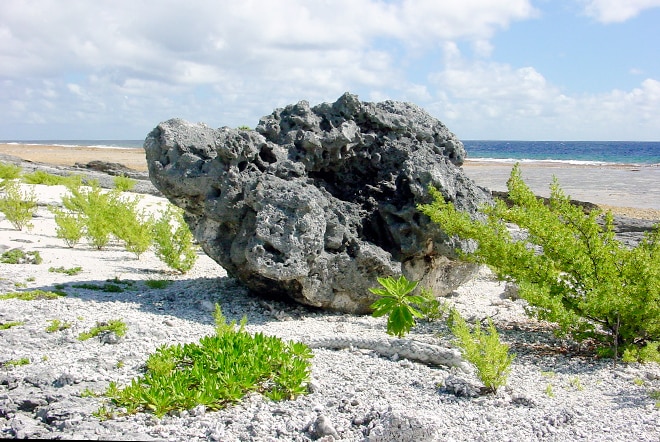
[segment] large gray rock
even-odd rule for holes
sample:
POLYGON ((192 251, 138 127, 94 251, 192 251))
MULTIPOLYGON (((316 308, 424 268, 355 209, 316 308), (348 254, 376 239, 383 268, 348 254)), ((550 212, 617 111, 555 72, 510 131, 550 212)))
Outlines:
POLYGON ((161 123, 149 135, 144 143, 152 183, 171 201, 184 209, 187 222, 206 253, 257 294, 290 298, 308 305, 359 313, 367 312, 375 297, 367 289, 378 285, 375 277, 404 274, 432 289, 439 295, 449 292, 473 274, 474 266, 455 261, 455 248, 468 246, 449 238, 416 209, 416 204, 429 202, 428 185, 435 186, 458 207, 474 213, 479 205, 489 201, 491 196, 478 187, 459 169, 465 156, 463 145, 443 124, 415 105, 398 102, 366 103, 347 93, 331 104, 325 103, 311 108, 305 100, 263 117, 254 131, 225 128, 216 129, 175 119, 161 123))

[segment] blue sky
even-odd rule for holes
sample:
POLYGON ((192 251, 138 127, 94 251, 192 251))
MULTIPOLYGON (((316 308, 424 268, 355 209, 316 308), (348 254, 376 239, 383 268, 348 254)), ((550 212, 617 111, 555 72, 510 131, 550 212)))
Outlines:
POLYGON ((464 0, 449 3, 432 0, 239 0, 233 1, 211 0, 96 0, 2 0, 0 11, 0 139, 142 139, 159 122, 176 116, 215 127, 252 125, 275 108, 307 99, 313 105, 334 100, 348 90, 366 101, 397 100, 414 102, 439 119, 462 139, 567 140, 637 140, 660 141, 660 0, 464 0))

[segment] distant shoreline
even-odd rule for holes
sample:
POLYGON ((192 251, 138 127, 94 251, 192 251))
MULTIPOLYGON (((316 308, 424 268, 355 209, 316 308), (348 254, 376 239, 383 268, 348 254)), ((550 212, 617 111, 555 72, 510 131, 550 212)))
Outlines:
MULTIPOLYGON (((576 200, 591 202, 607 208, 617 208, 614 212, 644 219, 660 219, 660 165, 614 164, 571 164, 553 161, 526 161, 521 163, 523 177, 532 190, 539 195, 548 196, 552 177, 556 175, 564 191, 576 200)), ((0 145, 0 154, 10 155, 28 161, 53 165, 72 167, 77 163, 86 163, 97 160, 119 163, 131 169, 142 172, 147 171, 146 157, 143 148, 118 148, 112 149, 97 147, 42 145, 5 143, 0 145)), ((506 183, 515 162, 485 161, 475 158, 469 158, 463 166, 464 172, 479 185, 497 191, 506 191, 506 183)))

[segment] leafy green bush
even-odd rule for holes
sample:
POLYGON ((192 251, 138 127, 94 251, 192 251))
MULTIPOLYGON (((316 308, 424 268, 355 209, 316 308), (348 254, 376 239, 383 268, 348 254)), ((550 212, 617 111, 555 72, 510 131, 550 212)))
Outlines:
POLYGON ((135 186, 138 180, 122 175, 118 175, 113 178, 113 181, 115 189, 122 192, 126 192, 132 190, 135 186))
POLYGON ((516 282, 520 288, 519 295, 530 303, 530 312, 539 318, 559 323, 559 334, 568 334, 577 339, 596 338, 610 346, 615 358, 621 349, 644 346, 647 342, 660 341, 660 225, 636 247, 629 249, 615 239, 612 214, 604 215, 604 227, 599 224, 600 211, 594 210, 586 215, 580 207, 572 205, 555 180, 550 187, 551 195, 548 205, 539 200, 523 182, 519 165, 515 165, 508 182, 509 196, 514 205, 510 208, 500 199, 492 206, 484 208, 486 220, 473 220, 465 213, 458 212, 452 204, 445 201, 441 193, 434 189, 430 190, 435 202, 418 207, 448 234, 475 240, 478 248, 466 258, 492 266, 499 278, 516 282), (526 241, 514 240, 504 223, 515 223, 529 233, 526 241), (542 246, 538 252, 531 244, 542 246))
POLYGON ((49 209, 54 215, 54 219, 56 223, 56 236, 64 240, 68 247, 72 248, 81 240, 85 233, 85 218, 79 213, 64 210, 54 206, 50 206, 49 209))
POLYGON ((167 209, 164 211, 159 219, 153 223, 152 228, 156 255, 160 259, 169 267, 181 273, 185 273, 193 267, 197 258, 196 251, 193 245, 193 236, 184 220, 182 210, 172 205, 168 205, 167 209))
MULTIPOLYGON (((161 347, 147 359, 145 376, 132 380, 130 385, 120 389, 115 383, 111 384, 105 393, 111 400, 114 406, 125 408, 129 414, 140 412, 152 412, 159 417, 173 411, 187 410, 201 404, 210 410, 217 410, 238 401, 248 392, 258 392, 273 400, 292 399, 306 392, 310 371, 311 350, 304 344, 285 341, 258 333, 253 336, 244 331, 245 320, 237 331, 234 323, 228 325, 216 305, 216 335, 203 337, 198 343, 180 344, 161 347)), ((98 416, 107 417, 113 413, 103 406, 99 411, 98 416)))
POLYGON ((449 315, 448 326, 456 338, 456 342, 467 361, 474 365, 477 371, 477 375, 484 385, 484 392, 495 393, 499 387, 506 385, 507 378, 514 355, 509 354, 509 346, 500 342, 498 333, 491 319, 489 317, 487 331, 482 331, 480 324, 476 323, 473 332, 469 327, 458 311, 453 309, 449 315))
POLYGON ((37 202, 36 195, 33 190, 22 192, 19 181, 13 180, 9 180, 4 182, 4 194, 0 199, 0 210, 10 222, 17 230, 21 230, 25 227, 32 228, 31 220, 37 209, 37 202))
POLYGON ((138 211, 137 207, 140 201, 140 197, 131 198, 123 197, 120 190, 103 191, 97 182, 91 182, 89 186, 84 187, 79 183, 69 183, 68 188, 70 194, 63 197, 62 202, 66 210, 52 208, 58 227, 57 235, 66 241, 69 246, 75 245, 83 234, 93 246, 99 249, 103 248, 109 243, 113 236, 123 242, 127 250, 135 254, 137 258, 151 246, 152 222, 143 212, 138 211))
POLYGON ((22 170, 20 166, 8 163, 0 162, 0 179, 9 180, 13 180, 18 178, 21 176, 22 170))
POLYGON ((415 324, 415 317, 422 318, 423 314, 415 308, 415 304, 419 305, 427 302, 424 297, 410 294, 417 288, 418 282, 414 281, 409 281, 402 274, 397 280, 390 276, 385 278, 376 278, 383 288, 370 288, 369 291, 382 297, 375 302, 370 306, 374 310, 372 314, 375 318, 388 314, 387 329, 387 333, 396 336, 400 338, 407 334, 415 324))
POLYGON ((112 233, 120 240, 124 243, 126 250, 134 254, 138 260, 143 252, 148 250, 153 241, 152 234, 152 229, 153 219, 145 214, 144 211, 138 211, 137 206, 141 198, 137 197, 132 199, 115 200, 114 209, 114 221, 111 226, 112 233))

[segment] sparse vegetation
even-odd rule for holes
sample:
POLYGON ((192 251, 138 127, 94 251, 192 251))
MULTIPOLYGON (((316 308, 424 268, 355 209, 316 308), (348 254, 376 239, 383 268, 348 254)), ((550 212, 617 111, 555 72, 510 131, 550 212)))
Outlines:
POLYGON ((38 251, 30 251, 26 252, 23 250, 18 248, 14 248, 3 252, 0 256, 0 263, 11 264, 33 264, 37 265, 42 263, 43 261, 38 251))
POLYGON ((1 323, 0 324, 0 330, 7 330, 13 327, 24 325, 24 321, 9 321, 11 322, 1 323))
POLYGON ((4 362, 2 365, 6 367, 14 367, 26 365, 30 364, 30 359, 26 357, 22 357, 24 358, 9 360, 4 362))
POLYGON ((78 266, 69 268, 65 268, 62 266, 58 267, 51 267, 49 268, 49 272, 56 273, 60 273, 72 276, 76 275, 82 272, 82 267, 78 266))
POLYGON ((29 291, 13 292, 4 294, 0 294, 0 300, 7 299, 16 299, 28 301, 37 300, 45 300, 58 299, 67 295, 50 291, 37 290, 33 290, 29 291))
POLYGON ((55 319, 51 320, 49 325, 45 329, 47 333, 52 333, 65 330, 70 328, 72 324, 68 322, 59 320, 60 319, 55 319))
POLYGON ((114 320, 110 320, 106 322, 97 322, 95 326, 87 332, 82 332, 78 337, 79 340, 84 341, 97 336, 102 333, 106 332, 110 332, 114 333, 118 337, 122 337, 126 334, 127 326, 125 322, 119 319, 114 320))

